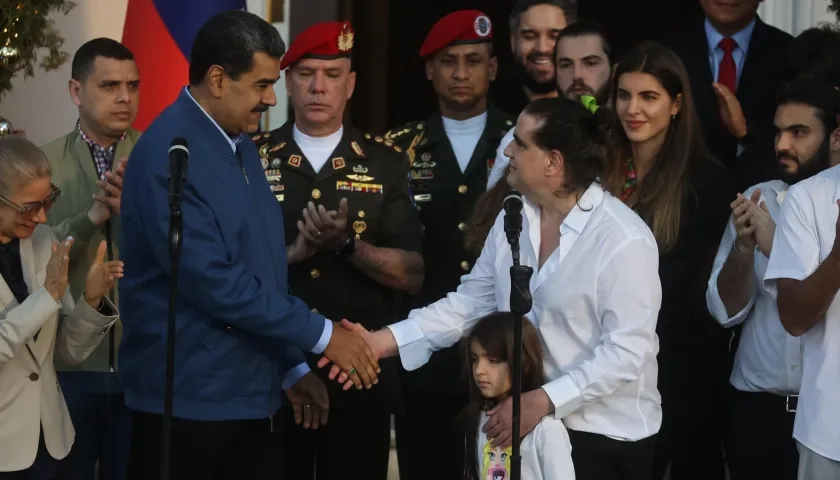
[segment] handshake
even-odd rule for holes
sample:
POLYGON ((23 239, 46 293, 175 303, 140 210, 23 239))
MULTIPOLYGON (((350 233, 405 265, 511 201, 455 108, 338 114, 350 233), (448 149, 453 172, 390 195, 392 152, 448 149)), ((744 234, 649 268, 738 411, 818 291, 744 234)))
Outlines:
POLYGON ((368 389, 378 383, 378 375, 381 371, 378 361, 385 354, 384 349, 374 333, 368 332, 361 324, 352 323, 345 319, 339 323, 335 323, 330 341, 317 365, 320 369, 332 364, 328 378, 344 384, 344 391, 354 386, 360 390, 363 386, 368 389))

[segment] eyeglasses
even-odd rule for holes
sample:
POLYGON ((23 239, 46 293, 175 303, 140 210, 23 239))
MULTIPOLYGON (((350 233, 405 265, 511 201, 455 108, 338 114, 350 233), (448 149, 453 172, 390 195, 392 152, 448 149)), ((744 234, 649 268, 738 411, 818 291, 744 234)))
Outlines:
POLYGON ((0 195, 0 201, 15 210, 20 214, 26 216, 30 216, 36 214, 42 209, 46 212, 51 208, 54 203, 59 197, 61 193, 60 189, 53 184, 51 184, 51 191, 47 198, 39 202, 34 202, 21 205, 8 199, 4 196, 0 195))

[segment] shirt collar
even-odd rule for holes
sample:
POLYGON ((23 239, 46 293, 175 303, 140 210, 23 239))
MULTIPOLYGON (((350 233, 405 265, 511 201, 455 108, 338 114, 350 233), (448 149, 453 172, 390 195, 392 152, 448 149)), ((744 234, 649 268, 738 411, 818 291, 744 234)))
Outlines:
POLYGON ((88 137, 83 130, 80 125, 80 120, 77 120, 76 128, 79 133, 81 137, 90 147, 95 148, 100 148, 106 150, 112 149, 118 142, 123 140, 128 132, 124 132, 117 141, 106 147, 100 145, 88 137))
MULTIPOLYGON (((570 212, 566 216, 561 225, 561 229, 568 228, 579 234, 582 233, 588 221, 597 207, 603 203, 605 196, 604 188, 598 182, 593 182, 578 200, 570 212)), ((523 196, 524 204, 536 218, 539 218, 539 206, 531 202, 523 196)))
MULTIPOLYGON (((745 52, 747 51, 756 23, 757 15, 747 26, 730 37, 735 41, 740 49, 745 52)), ((715 29, 707 18, 704 23, 705 31, 708 42, 708 47, 711 52, 716 50, 720 41, 726 38, 715 29)))
POLYGON ((206 116, 219 131, 227 140, 233 151, 235 153, 239 144, 244 138, 244 134, 240 133, 238 136, 234 137, 229 136, 218 124, 213 117, 208 114, 203 108, 195 99, 191 94, 188 87, 184 87, 185 92, 186 94, 206 116))

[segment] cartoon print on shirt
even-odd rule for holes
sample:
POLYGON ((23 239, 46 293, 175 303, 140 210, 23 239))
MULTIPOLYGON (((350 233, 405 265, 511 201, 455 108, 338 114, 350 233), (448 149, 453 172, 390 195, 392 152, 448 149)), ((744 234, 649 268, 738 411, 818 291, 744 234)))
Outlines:
POLYGON ((487 440, 483 447, 481 480, 510 480, 510 467, 511 447, 503 448, 491 446, 491 441, 487 440))

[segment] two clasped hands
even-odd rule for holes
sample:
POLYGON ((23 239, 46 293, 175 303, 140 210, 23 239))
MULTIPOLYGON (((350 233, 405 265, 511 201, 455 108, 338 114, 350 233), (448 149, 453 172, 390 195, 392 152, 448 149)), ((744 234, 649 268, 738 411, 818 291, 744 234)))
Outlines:
POLYGON ((88 216, 95 225, 101 225, 111 218, 113 214, 119 215, 124 174, 126 169, 128 158, 123 157, 112 171, 109 171, 104 174, 104 178, 97 180, 97 184, 100 188, 99 192, 93 196, 94 203, 88 212, 88 216))
POLYGON ((736 253, 743 255, 753 255, 756 249, 769 258, 772 248, 775 229, 775 224, 764 201, 761 201, 762 189, 756 189, 749 198, 739 194, 730 206, 733 212, 732 219, 737 233, 737 237, 733 247, 736 253))

